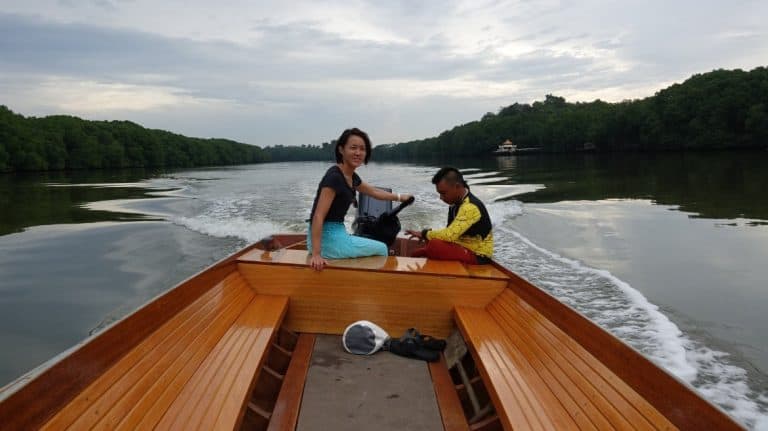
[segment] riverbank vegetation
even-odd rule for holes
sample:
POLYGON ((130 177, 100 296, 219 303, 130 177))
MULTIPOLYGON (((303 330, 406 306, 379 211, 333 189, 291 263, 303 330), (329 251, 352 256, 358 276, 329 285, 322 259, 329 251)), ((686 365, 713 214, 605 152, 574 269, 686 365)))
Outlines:
POLYGON ((41 118, 27 117, 14 113, 5 106, 0 106, 0 172, 111 168, 184 167, 254 163, 268 161, 268 155, 259 147, 224 139, 205 139, 188 137, 161 130, 148 129, 129 121, 89 121, 70 116, 52 116, 41 118))
MULTIPOLYGON (((718 70, 693 76, 681 84, 675 84, 647 98, 613 103, 601 101, 571 103, 556 95, 547 95, 544 100, 528 104, 516 103, 485 114, 480 120, 457 126, 434 137, 401 143, 376 146, 376 160, 414 161, 441 158, 490 156, 499 144, 509 139, 520 149, 534 149, 547 153, 565 153, 585 151, 606 152, 692 150, 724 150, 768 147, 768 67, 759 67, 750 71, 734 70, 718 70)), ((153 167, 185 167, 241 164, 271 161, 332 161, 334 141, 293 147, 280 145, 262 148, 229 140, 191 138, 165 131, 147 129, 128 121, 88 121, 69 116, 25 117, 14 113, 4 106, 0 106, 0 172, 100 168, 153 167)))
POLYGON ((405 161, 432 157, 437 154, 443 157, 483 156, 492 154, 499 144, 509 139, 520 148, 537 148, 540 152, 561 153, 585 151, 611 152, 624 151, 648 151, 768 148, 768 68, 760 67, 747 72, 740 70, 718 70, 693 76, 681 84, 675 84, 645 99, 610 103, 598 100, 586 103, 571 103, 560 97, 548 94, 544 100, 528 104, 515 104, 502 108, 496 113, 487 113, 479 120, 455 127, 431 138, 376 147, 376 158, 405 161))

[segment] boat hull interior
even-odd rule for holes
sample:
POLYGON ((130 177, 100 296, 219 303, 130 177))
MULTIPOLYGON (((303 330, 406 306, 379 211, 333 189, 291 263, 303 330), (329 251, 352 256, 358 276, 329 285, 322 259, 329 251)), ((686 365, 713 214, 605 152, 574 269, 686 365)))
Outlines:
POLYGON ((0 421, 5 429, 246 429, 251 430, 384 429, 510 430, 522 429, 742 429, 729 416, 681 382, 577 312, 500 265, 473 265, 408 257, 417 243, 398 237, 392 256, 334 260, 321 273, 310 269, 303 234, 285 234, 244 249, 183 282, 79 346, 57 362, 5 390, 0 405, 0 421), (374 321, 396 339, 410 328, 449 341, 449 348, 437 361, 428 363, 382 351, 370 356, 355 356, 344 352, 339 337, 350 323, 360 320, 374 321))

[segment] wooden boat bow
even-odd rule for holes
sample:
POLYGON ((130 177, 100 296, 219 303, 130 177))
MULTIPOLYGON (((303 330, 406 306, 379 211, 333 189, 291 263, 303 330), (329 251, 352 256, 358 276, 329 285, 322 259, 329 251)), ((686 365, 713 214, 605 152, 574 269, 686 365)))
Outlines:
POLYGON ((86 342, 0 401, 0 422, 4 429, 296 429, 317 334, 339 335, 350 322, 364 319, 374 321, 394 336, 413 326, 443 339, 457 329, 471 352, 461 362, 466 380, 440 362, 429 367, 442 429, 743 429, 725 413, 699 396, 695 391, 574 310, 498 264, 473 265, 408 257, 415 243, 400 238, 395 245, 396 256, 332 261, 322 273, 308 268, 304 234, 274 235, 271 243, 250 246, 186 280, 86 342), (488 411, 478 418, 467 399, 468 386, 488 411))

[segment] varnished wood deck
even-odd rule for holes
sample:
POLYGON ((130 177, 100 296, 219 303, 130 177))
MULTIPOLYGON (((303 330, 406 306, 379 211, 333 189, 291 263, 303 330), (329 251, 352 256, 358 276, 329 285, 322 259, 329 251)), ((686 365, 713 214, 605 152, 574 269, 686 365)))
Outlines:
POLYGON ((287 298, 256 295, 239 274, 233 273, 227 277, 151 334, 81 392, 41 428, 48 430, 75 429, 234 429, 242 415, 242 410, 250 392, 257 371, 264 359, 264 353, 287 308, 287 298))
MULTIPOLYGON (((429 260, 425 258, 420 258, 396 256, 373 256, 350 259, 330 259, 328 268, 337 269, 368 270, 372 272, 389 272, 415 274, 452 276, 487 279, 509 280, 508 276, 494 266, 490 265, 467 265, 454 261, 429 260)), ((309 256, 306 250, 283 249, 275 252, 266 252, 257 248, 238 257, 238 261, 244 263, 276 264, 306 267, 309 261, 309 256)))
POLYGON ((524 310, 517 299, 506 294, 489 306, 489 311, 475 308, 458 307, 456 311, 459 324, 477 358, 484 380, 488 383, 501 420, 508 429, 557 430, 600 430, 604 429, 669 430, 677 428, 645 400, 558 329, 541 321, 539 317, 524 310))
MULTIPOLYGON (((268 253, 251 248, 229 258, 174 288, 68 355, 0 403, 0 424, 7 429, 239 429, 256 382, 283 382, 273 413, 259 412, 265 430, 270 415, 281 419, 269 424, 278 429, 293 429, 302 387, 302 360, 289 367, 290 354, 277 349, 270 362, 298 371, 272 377, 262 371, 270 343, 281 323, 299 333, 341 334, 348 323, 363 319, 374 321, 395 337, 410 327, 444 338, 458 325, 470 349, 499 416, 495 423, 509 429, 741 429, 733 420, 651 362, 579 314, 521 278, 497 265, 468 266, 459 263, 393 256, 331 261, 324 271, 316 272, 307 266, 307 252, 299 247, 268 253)), ((456 397, 446 390, 452 385, 444 367, 430 367, 444 429, 467 429, 459 414, 456 397)), ((284 245, 303 239, 303 234, 279 237, 284 245)), ((295 354, 307 360, 306 347, 296 346, 295 354)), ((413 245, 400 240, 398 248, 406 253, 413 245)))
POLYGON ((238 269, 258 294, 290 296, 290 306, 284 324, 293 331, 330 334, 341 334, 346 326, 357 320, 372 320, 392 334, 402 334, 408 327, 417 327, 423 332, 446 338, 455 325, 451 313, 456 304, 483 307, 504 290, 508 277, 502 273, 489 271, 473 275, 463 264, 452 261, 431 261, 421 258, 381 257, 331 261, 328 267, 319 273, 306 265, 307 252, 299 250, 286 250, 271 254, 271 259, 263 259, 258 251, 239 258, 238 269), (369 267, 374 258, 377 264, 375 270, 369 267))

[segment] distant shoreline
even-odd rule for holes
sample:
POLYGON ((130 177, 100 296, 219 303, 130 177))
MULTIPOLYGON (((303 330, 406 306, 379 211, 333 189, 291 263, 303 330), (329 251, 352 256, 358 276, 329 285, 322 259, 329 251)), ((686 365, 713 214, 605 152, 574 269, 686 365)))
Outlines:
MULTIPOLYGON (((494 157, 493 152, 505 143, 514 143, 520 155, 536 147, 536 154, 627 153, 765 150, 768 146, 768 67, 759 67, 747 72, 740 70, 718 70, 693 76, 681 84, 675 84, 645 99, 611 103, 599 100, 573 103, 555 95, 547 95, 544 100, 528 104, 514 103, 494 113, 486 113, 480 120, 454 127, 435 137, 394 144, 384 144, 374 147, 374 159, 380 161, 415 162, 447 157, 494 157)), ((24 117, 0 105, 0 172, 69 170, 115 168, 188 168, 291 161, 333 161, 334 140, 317 145, 260 147, 224 139, 192 138, 161 130, 148 129, 129 121, 89 121, 62 115, 42 118, 24 117)))
MULTIPOLYGON (((746 153, 768 153, 768 146, 761 148, 735 148, 689 149, 672 149, 648 151, 634 150, 604 152, 598 151, 549 152, 538 151, 534 152, 525 152, 506 155, 494 154, 468 157, 472 160, 492 160, 498 158, 570 157, 608 157, 616 155, 634 155, 691 154, 746 153)), ((145 167, 137 166, 93 168, 33 170, 17 171, 0 171, 0 176, 48 173, 65 173, 111 171, 170 171, 190 169, 201 169, 228 168, 261 164, 282 163, 325 162, 331 164, 336 162, 329 157, 327 160, 312 159, 278 160, 272 160, 260 162, 233 164, 203 165, 190 167, 170 166, 161 166, 145 167)), ((422 157, 410 160, 388 159, 373 158, 371 162, 382 163, 427 163, 443 162, 454 158, 436 155, 431 157, 422 157)), ((376 154, 376 146, 373 153, 376 154)))

